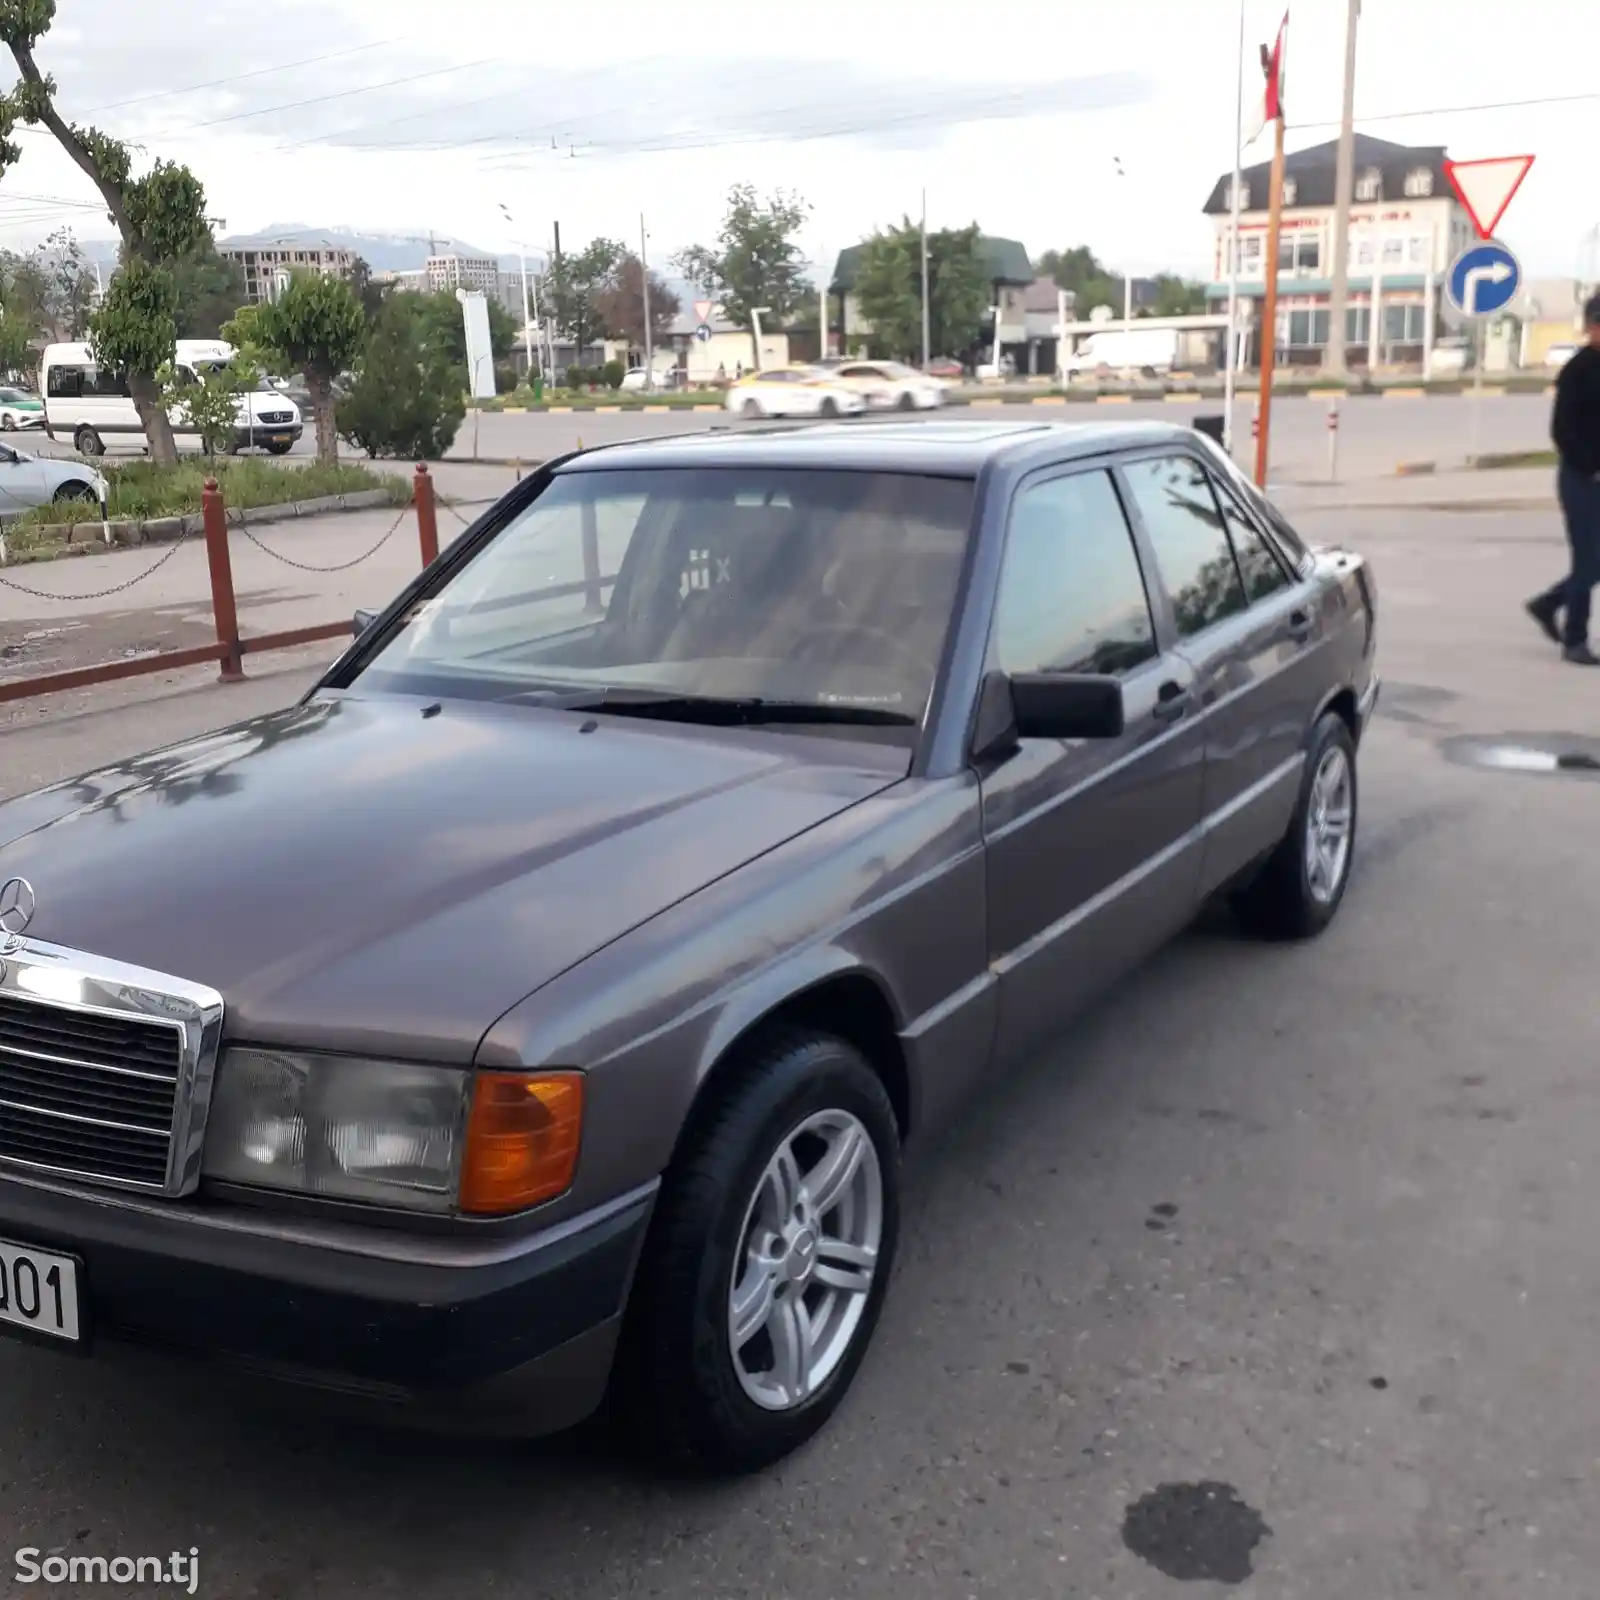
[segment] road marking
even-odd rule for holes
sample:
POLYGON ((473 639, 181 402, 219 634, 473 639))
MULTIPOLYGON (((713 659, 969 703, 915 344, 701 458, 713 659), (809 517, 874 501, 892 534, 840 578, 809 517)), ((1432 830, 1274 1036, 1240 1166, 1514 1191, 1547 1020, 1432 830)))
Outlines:
POLYGON ((1133 397, 1129 395, 1116 394, 1114 395, 1097 395, 1096 404, 1132 404, 1133 397))
POLYGON ((524 407, 503 407, 500 414, 515 415, 521 415, 527 413, 528 408, 524 407))
POLYGON ((1205 397, 1199 391, 1179 391, 1167 393, 1163 398, 1167 403, 1182 404, 1198 403, 1203 401, 1205 397))
POLYGON ((693 411, 699 413, 711 413, 720 412, 726 409, 722 406, 718 405, 695 404, 692 408, 693 411))
POLYGON ((1035 405, 1054 406, 1067 404, 1067 397, 1059 394, 1050 396, 1034 397, 1031 403, 1035 405))
POLYGON ((569 414, 573 412, 575 408, 568 406, 551 406, 546 409, 549 414, 569 414))
POLYGON ((1006 403, 1002 400, 998 399, 984 398, 974 398, 968 403, 974 407, 999 407, 1006 403))
POLYGON ((1385 399, 1413 398, 1421 398, 1426 396, 1427 391, 1419 387, 1410 387, 1406 388, 1386 388, 1382 392, 1385 399))
POLYGON ((620 413, 624 408, 620 405, 598 405, 592 408, 597 413, 620 413))

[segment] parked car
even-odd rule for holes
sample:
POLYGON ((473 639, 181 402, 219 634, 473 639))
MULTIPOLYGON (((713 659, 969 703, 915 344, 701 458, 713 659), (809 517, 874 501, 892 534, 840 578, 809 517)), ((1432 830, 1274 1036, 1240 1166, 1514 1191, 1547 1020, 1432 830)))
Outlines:
POLYGON ((834 377, 863 396, 869 409, 910 410, 935 409, 945 404, 947 386, 943 381, 927 376, 904 364, 892 361, 857 361, 842 363, 830 369, 834 377))
POLYGON ((966 369, 960 361, 950 357, 940 357, 929 361, 924 370, 928 376, 950 382, 959 382, 965 375, 966 369))
POLYGON ((299 705, 0 804, 0 1327, 69 1351, 135 1340, 368 1399, 396 1415, 537 1432, 576 1422, 611 1388, 619 1415, 671 1452, 719 1469, 755 1469, 821 1428, 851 1385, 878 1322, 897 1248, 904 1157, 1068 1026, 1075 1012, 1222 894, 1254 931, 1293 938, 1323 931, 1347 892, 1357 835, 1357 750, 1376 698, 1374 576, 1357 553, 1308 547, 1215 446, 1176 425, 930 422, 643 440, 557 459, 516 487, 381 611, 299 705))
POLYGON ((0 443, 0 522, 51 502, 81 501, 95 503, 102 502, 108 492, 107 482, 101 474, 78 461, 39 457, 0 443))
POLYGON ((43 403, 34 395, 13 387, 0 387, 0 430, 13 431, 30 428, 42 428, 44 423, 43 403))
POLYGON ((866 398, 825 369, 816 366, 796 365, 747 373, 728 387, 724 403, 727 410, 749 418, 784 417, 835 417, 861 414, 866 408, 866 398))

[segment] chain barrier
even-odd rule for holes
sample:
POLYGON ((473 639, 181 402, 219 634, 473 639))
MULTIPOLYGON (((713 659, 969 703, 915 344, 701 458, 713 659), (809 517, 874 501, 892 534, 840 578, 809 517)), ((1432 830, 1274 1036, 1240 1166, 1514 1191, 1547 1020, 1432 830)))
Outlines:
POLYGON ((394 534, 412 507, 409 501, 398 513, 393 523, 371 547, 349 561, 328 565, 308 563, 287 556, 265 544, 241 519, 237 526, 247 539, 265 554, 282 563, 298 570, 317 573, 336 573, 350 569, 376 554, 394 534))
POLYGON ((470 519, 463 515, 452 501, 436 499, 436 504, 447 510, 465 527, 471 525, 470 519))
POLYGON ((0 575, 0 586, 31 597, 72 602, 81 602, 102 599, 126 590, 143 581, 167 563, 194 535, 189 531, 173 542, 168 550, 148 567, 131 578, 106 588, 86 593, 63 594, 31 587, 0 575))

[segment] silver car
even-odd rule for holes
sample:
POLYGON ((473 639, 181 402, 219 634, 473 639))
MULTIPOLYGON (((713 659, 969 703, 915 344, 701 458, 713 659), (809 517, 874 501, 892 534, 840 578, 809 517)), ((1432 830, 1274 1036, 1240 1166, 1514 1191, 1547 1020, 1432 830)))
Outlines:
POLYGON ((103 475, 75 460, 41 458, 7 445, 0 445, 0 521, 8 520, 32 509, 54 502, 78 501, 103 504, 108 494, 108 485, 103 475))

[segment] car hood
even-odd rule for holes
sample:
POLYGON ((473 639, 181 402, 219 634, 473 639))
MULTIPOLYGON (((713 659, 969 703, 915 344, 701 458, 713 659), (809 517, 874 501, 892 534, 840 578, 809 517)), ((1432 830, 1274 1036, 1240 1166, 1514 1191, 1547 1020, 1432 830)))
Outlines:
POLYGON ((38 905, 27 935, 213 986, 225 997, 227 1037, 268 1044, 467 1062, 495 1018, 569 967, 683 897, 904 776, 906 753, 863 741, 673 725, 505 706, 326 696, 0 805, 0 879, 27 877, 38 905))

